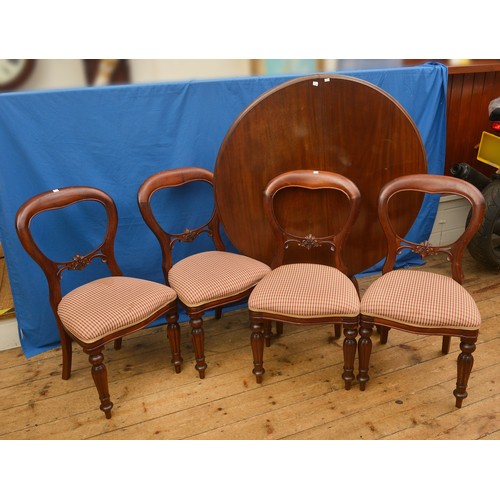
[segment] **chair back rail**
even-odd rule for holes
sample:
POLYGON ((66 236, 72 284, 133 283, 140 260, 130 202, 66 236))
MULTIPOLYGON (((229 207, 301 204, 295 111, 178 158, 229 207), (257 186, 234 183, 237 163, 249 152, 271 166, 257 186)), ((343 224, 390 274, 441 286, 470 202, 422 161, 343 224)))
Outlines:
POLYGON ((158 240, 162 251, 162 266, 166 284, 168 281, 168 272, 173 264, 172 249, 177 242, 191 242, 203 233, 207 233, 213 241, 217 251, 225 251, 225 247, 221 238, 219 217, 215 203, 209 221, 193 229, 187 229, 182 233, 171 233, 161 226, 154 214, 151 204, 152 196, 159 190, 178 187, 193 182, 205 182, 213 186, 213 173, 205 169, 192 166, 188 166, 159 172, 147 178, 139 188, 137 200, 140 211, 146 223, 158 240))
POLYGON ((305 170, 295 170, 278 175, 269 182, 264 192, 264 210, 267 218, 270 223, 275 237, 280 243, 271 266, 274 269, 283 263, 286 249, 292 242, 307 249, 315 248, 319 246, 328 245, 334 253, 334 262, 336 267, 345 274, 349 274, 342 257, 343 246, 360 211, 361 196, 358 188, 351 180, 339 174, 327 171, 305 170), (337 233, 324 236, 306 235, 295 235, 282 226, 278 220, 275 210, 275 197, 278 192, 288 188, 301 188, 311 190, 334 190, 342 192, 347 198, 349 202, 349 208, 347 219, 337 233))
POLYGON ((108 266, 112 275, 119 276, 123 274, 117 263, 114 253, 114 242, 117 230, 118 220, 116 205, 109 195, 97 188, 85 186, 74 186, 57 189, 39 194, 28 200, 18 209, 16 216, 16 230, 21 243, 25 250, 42 269, 48 282, 50 292, 50 301, 52 307, 55 311, 62 297, 60 281, 62 274, 65 270, 82 270, 93 260, 98 258, 108 266), (31 230, 32 220, 38 215, 46 211, 62 209, 83 201, 94 201, 103 205, 107 216, 107 222, 106 231, 102 243, 93 250, 84 255, 76 254, 71 261, 55 261, 48 257, 38 246, 31 230))
POLYGON ((387 240, 387 257, 382 269, 382 274, 391 271, 394 267, 397 255, 403 250, 408 249, 424 258, 429 255, 443 253, 447 255, 451 265, 452 278, 462 285, 463 280, 462 259, 466 247, 480 226, 484 217, 485 209, 485 203, 483 195, 476 187, 461 179, 445 176, 429 174, 415 174, 400 177, 391 181, 384 186, 380 193, 378 203, 378 211, 379 219, 387 240), (471 205, 471 211, 468 223, 462 235, 454 243, 447 245, 432 245, 427 241, 417 243, 409 241, 397 234, 391 222, 389 212, 389 202, 397 193, 415 191, 432 194, 450 194, 464 197, 471 205))

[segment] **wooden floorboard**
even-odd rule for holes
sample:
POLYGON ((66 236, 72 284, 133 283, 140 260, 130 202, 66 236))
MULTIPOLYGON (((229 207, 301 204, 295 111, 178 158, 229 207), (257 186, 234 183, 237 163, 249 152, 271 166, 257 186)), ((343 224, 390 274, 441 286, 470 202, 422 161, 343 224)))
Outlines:
MULTIPOLYGON (((332 338, 332 327, 285 325, 284 336, 273 340, 272 346, 265 349, 264 360, 266 371, 262 385, 257 385, 252 374, 252 358, 249 340, 248 313, 244 310, 224 313, 222 319, 207 318, 205 322, 207 374, 203 381, 197 377, 187 323, 182 325, 182 352, 184 359, 182 372, 176 375, 170 363, 168 342, 163 327, 142 330, 126 338, 119 352, 108 346, 105 353, 111 395, 114 405, 112 419, 106 420, 101 412, 87 357, 75 345, 72 376, 67 382, 61 379, 61 355, 59 347, 26 360, 21 348, 0 352, 0 439, 5 440, 226 440, 381 440, 473 440, 490 441, 500 438, 498 377, 500 362, 500 273, 483 268, 467 255, 464 259, 465 285, 478 303, 483 321, 468 389, 469 395, 461 409, 455 409, 452 392, 455 386, 458 340, 453 338, 449 355, 440 355, 440 337, 428 338, 391 330, 387 345, 380 345, 375 333, 370 369, 371 379, 363 393, 356 382, 350 391, 344 391, 342 378, 342 341, 332 338)), ((447 264, 433 257, 425 269, 445 274, 447 264)), ((376 277, 360 278, 361 294, 376 277)))

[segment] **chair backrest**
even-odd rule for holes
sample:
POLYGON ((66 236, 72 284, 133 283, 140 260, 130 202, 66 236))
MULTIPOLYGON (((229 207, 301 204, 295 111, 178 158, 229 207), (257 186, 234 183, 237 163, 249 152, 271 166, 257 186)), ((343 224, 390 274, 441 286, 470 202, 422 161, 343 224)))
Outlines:
POLYGON ((18 210, 15 218, 16 230, 21 243, 25 250, 42 269, 48 282, 51 305, 55 313, 62 297, 60 281, 64 270, 82 270, 95 259, 99 259, 109 267, 112 275, 120 276, 122 273, 115 259, 114 252, 114 243, 118 222, 117 210, 114 202, 108 194, 96 188, 84 186, 74 186, 54 190, 39 194, 26 201, 18 210), (77 254, 69 261, 55 261, 48 257, 38 246, 31 229, 31 224, 34 217, 43 212, 62 209, 83 201, 91 201, 100 203, 104 206, 107 218, 107 224, 104 238, 100 245, 84 255, 77 254))
MULTIPOLYGON (((360 211, 361 196, 358 188, 351 180, 337 173, 326 171, 304 170, 294 170, 278 175, 269 182, 264 191, 264 209, 266 216, 270 223, 276 240, 279 244, 271 267, 276 268, 284 262, 285 252, 291 245, 297 245, 308 250, 327 245, 334 254, 334 266, 347 275, 348 271, 342 259, 343 246, 360 211), (275 207, 275 198, 277 193, 288 188, 302 188, 308 190, 334 190, 342 193, 347 197, 348 203, 347 217, 342 225, 335 234, 316 236, 311 234, 299 235, 293 234, 281 225, 278 219, 275 207)), ((308 215, 314 219, 314 212, 308 215)), ((297 207, 298 211, 302 207, 297 207)))
POLYGON ((193 182, 204 182, 210 184, 213 190, 214 175, 211 171, 197 167, 188 166, 159 172, 147 178, 139 188, 137 199, 140 211, 145 222, 152 231, 158 240, 162 251, 162 266, 166 284, 168 281, 168 272, 173 264, 172 249, 177 242, 185 242, 189 243, 205 232, 212 240, 217 250, 224 251, 225 247, 220 235, 220 225, 218 213, 215 204, 211 215, 208 221, 192 229, 186 229, 181 233, 171 233, 161 226, 154 214, 151 204, 151 199, 154 193, 161 189, 178 187, 193 182))
POLYGON ((406 249, 418 254, 423 258, 441 253, 446 254, 451 264, 452 276, 454 280, 461 284, 463 280, 462 259, 465 248, 479 228, 484 217, 485 209, 485 202, 482 193, 475 187, 466 181, 453 177, 428 174, 415 174, 396 178, 385 185, 380 192, 378 202, 378 215, 387 240, 387 256, 381 273, 386 273, 394 268, 397 254, 406 249), (432 245, 427 241, 417 243, 408 241, 403 237, 399 236, 391 223, 389 202, 393 196, 400 192, 415 191, 432 194, 450 194, 464 197, 471 205, 471 212, 469 221, 463 233, 454 243, 447 245, 432 245))

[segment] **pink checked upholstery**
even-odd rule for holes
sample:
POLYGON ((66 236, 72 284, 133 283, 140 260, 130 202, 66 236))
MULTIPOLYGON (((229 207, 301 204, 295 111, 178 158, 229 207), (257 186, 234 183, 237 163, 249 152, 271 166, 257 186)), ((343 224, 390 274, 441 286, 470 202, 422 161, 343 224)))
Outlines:
POLYGON ((282 265, 263 278, 257 285, 250 296, 248 306, 251 311, 283 315, 295 318, 316 318, 336 316, 349 317, 357 317, 359 313, 359 298, 353 282, 339 270, 329 266, 305 263, 282 265))
POLYGON ((417 327, 439 327, 464 330, 477 330, 481 322, 481 317, 477 306, 470 294, 459 284, 450 277, 423 271, 405 269, 392 271, 382 276, 368 288, 361 300, 361 314, 394 321, 417 327))
POLYGON ((181 302, 188 307, 196 307, 216 300, 229 298, 251 289, 258 282, 271 270, 269 266, 254 259, 242 255, 219 251, 209 251, 189 256, 175 264, 168 273, 168 280, 171 287, 175 289, 181 302))
POLYGON ((84 343, 94 342, 98 339, 139 323, 154 315, 168 303, 176 299, 176 294, 172 289, 164 285, 140 279, 118 276, 114 276, 96 280, 73 290, 63 297, 58 307, 58 314, 66 330, 84 343))

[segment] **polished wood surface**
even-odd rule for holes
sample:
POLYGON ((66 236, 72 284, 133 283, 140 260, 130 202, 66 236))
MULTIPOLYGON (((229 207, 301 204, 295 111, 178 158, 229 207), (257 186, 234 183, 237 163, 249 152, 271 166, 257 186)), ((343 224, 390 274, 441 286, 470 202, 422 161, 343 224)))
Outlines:
MULTIPOLYGON (((370 387, 362 393, 354 381, 352 391, 345 391, 341 377, 343 361, 342 342, 333 338, 331 327, 312 325, 285 325, 286 343, 276 339, 267 350, 267 380, 263 386, 254 383, 249 345, 248 310, 226 312, 219 321, 206 319, 207 347, 213 359, 211 376, 201 382, 194 370, 186 369, 174 377, 169 366, 168 345, 164 326, 141 331, 125 338, 120 352, 107 347, 105 354, 114 367, 110 384, 115 403, 113 419, 103 419, 95 407, 95 388, 89 375, 87 356, 75 349, 72 381, 68 384, 60 379, 61 348, 57 348, 26 360, 21 347, 0 352, 0 438, 5 446, 7 440, 278 440, 403 440, 403 447, 411 446, 410 440, 500 440, 498 376, 500 366, 498 326, 500 322, 500 285, 497 274, 487 270, 466 253, 464 258, 465 286, 478 305, 483 321, 477 344, 476 363, 470 377, 467 404, 460 410, 455 409, 449 396, 455 385, 455 367, 460 345, 453 340, 449 355, 442 355, 439 337, 428 338, 394 330, 385 345, 380 345, 375 333, 370 387)), ((181 345, 185 366, 195 362, 187 323, 181 323, 181 345)), ((441 256, 431 256, 425 270, 449 274, 449 263, 441 256)), ((377 276, 359 278, 361 295, 377 276)))
MULTIPOLYGON (((325 170, 340 173, 355 182, 361 191, 362 203, 360 215, 349 239, 346 263, 351 273, 358 273, 378 262, 384 254, 384 243, 376 217, 376 201, 379 190, 388 181, 400 175, 427 172, 426 156, 422 141, 414 123, 404 109, 390 96, 376 86, 355 78, 337 75, 312 75, 291 80, 263 94, 245 109, 235 121, 223 141, 215 165, 215 194, 223 227, 231 241, 241 253, 270 264, 275 251, 271 230, 265 219, 263 208, 263 191, 268 182, 277 175, 290 170, 303 169, 325 170)), ((312 203, 310 197, 291 192, 290 196, 308 227, 312 226, 313 232, 327 222, 333 224, 332 211, 335 201, 312 203)), ((422 196, 407 196, 400 221, 402 233, 411 227, 420 207, 422 196)), ((327 255, 314 257, 316 262, 323 262, 327 255)), ((298 222, 297 235, 302 230, 298 222)))
MULTIPOLYGON (((359 214, 361 199, 359 190, 355 184, 347 178, 336 173, 327 171, 307 170, 294 170, 279 175, 270 181, 264 192, 264 212, 274 234, 276 250, 272 268, 285 264, 285 254, 296 246, 301 247, 308 251, 325 246, 333 255, 333 262, 336 268, 347 275, 348 270, 344 263, 345 242, 359 214), (334 192, 340 194, 342 199, 337 204, 337 208, 347 206, 346 217, 338 225, 337 231, 330 233, 324 230, 319 233, 308 232, 306 237, 302 234, 297 234, 292 216, 297 212, 294 205, 282 208, 279 212, 279 195, 290 189, 294 189, 295 192, 309 192, 309 194, 318 198, 315 204, 322 201, 321 195, 325 192, 334 192), (288 214, 287 220, 283 221, 283 214, 288 214), (286 224, 290 221, 290 227, 286 224)), ((332 219, 337 210, 333 206, 332 219)))

